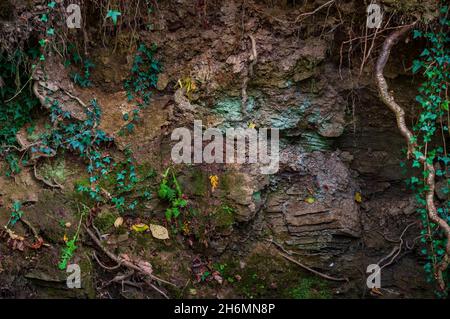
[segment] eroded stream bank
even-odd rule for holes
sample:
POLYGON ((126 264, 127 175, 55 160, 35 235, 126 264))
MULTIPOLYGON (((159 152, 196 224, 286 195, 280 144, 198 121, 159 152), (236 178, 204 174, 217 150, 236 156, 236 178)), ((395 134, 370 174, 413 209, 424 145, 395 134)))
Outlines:
MULTIPOLYGON (((10 176, 0 175, 0 225, 8 225, 15 202, 20 202, 24 220, 14 223, 14 237, 6 231, 0 233, 0 297, 177 298, 307 298, 380 297, 403 298, 433 297, 433 287, 426 282, 418 237, 420 233, 413 194, 406 188, 401 168, 403 141, 395 126, 395 118, 379 99, 373 80, 373 59, 370 55, 360 71, 360 57, 366 43, 357 38, 365 24, 365 5, 357 1, 315 1, 304 3, 297 1, 129 1, 125 7, 116 1, 81 2, 83 28, 72 30, 57 22, 59 1, 51 12, 46 1, 8 1, 2 2, 1 27, 3 50, 17 46, 28 50, 47 38, 54 46, 44 44, 45 58, 32 74, 33 94, 40 104, 32 108, 31 118, 16 135, 28 161, 10 176), (171 163, 171 132, 178 127, 192 128, 194 120, 201 120, 205 128, 272 127, 280 130, 280 170, 274 175, 261 175, 258 164, 209 164, 187 165, 171 163), (382 296, 370 293, 366 286, 366 267, 390 255, 401 239, 407 244, 382 273, 382 296), (74 238, 77 247, 68 261, 81 266, 82 289, 67 289, 65 271, 58 268, 62 250, 74 238), (118 265, 100 247, 173 285, 154 280, 155 290, 145 282, 145 273, 118 265), (165 226, 170 239, 159 239, 146 226, 165 226), (103 244, 97 245, 83 227, 76 231, 81 220, 103 244), (105 3, 121 14, 115 23, 105 3), (292 259, 326 276, 320 276, 299 266, 292 259), (48 19, 55 37, 42 17, 49 10, 48 19)), ((410 39, 399 44, 385 71, 400 103, 413 107, 418 84, 408 69, 419 45, 410 39)), ((435 2, 382 1, 389 12, 399 11, 408 20, 418 11, 432 16, 436 10, 435 2)), ((6 168, 12 164, 4 157, 2 163, 6 168)))

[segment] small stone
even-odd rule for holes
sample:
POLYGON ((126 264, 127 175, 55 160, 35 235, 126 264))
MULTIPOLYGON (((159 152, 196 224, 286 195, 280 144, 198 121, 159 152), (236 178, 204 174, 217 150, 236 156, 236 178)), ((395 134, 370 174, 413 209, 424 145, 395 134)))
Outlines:
POLYGON ((167 86, 169 82, 169 78, 168 78, 167 74, 163 73, 158 76, 157 88, 159 91, 163 91, 167 86))
POLYGON ((437 182, 435 188, 435 192, 437 196, 440 200, 444 200, 448 199, 449 189, 447 185, 447 180, 442 180, 437 182))

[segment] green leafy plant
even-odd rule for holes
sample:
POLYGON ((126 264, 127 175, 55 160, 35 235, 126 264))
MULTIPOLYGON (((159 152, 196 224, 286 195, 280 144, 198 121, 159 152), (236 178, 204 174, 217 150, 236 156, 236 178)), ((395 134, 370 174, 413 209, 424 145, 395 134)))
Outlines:
POLYGON ((80 218, 76 233, 73 235, 71 239, 65 242, 65 246, 61 249, 60 260, 58 264, 58 268, 61 270, 65 270, 67 267, 68 263, 72 258, 77 248, 76 244, 78 240, 81 227, 83 218, 87 213, 90 209, 86 206, 84 206, 84 208, 80 218))
MULTIPOLYGON (((133 131, 134 127, 133 121, 139 121, 139 114, 141 110, 149 105, 152 93, 152 89, 156 88, 159 72, 162 70, 159 63, 154 56, 157 50, 156 44, 154 44, 149 48, 142 43, 138 48, 136 55, 135 55, 131 71, 130 78, 124 82, 124 88, 127 93, 127 97, 129 101, 136 101, 136 107, 132 112, 131 120, 125 127, 128 132, 133 131)), ((124 120, 128 121, 131 115, 127 114, 124 116, 124 120)))
POLYGON ((113 10, 109 10, 107 13, 106 18, 111 18, 111 21, 112 19, 114 25, 118 25, 117 24, 118 17, 122 14, 121 13, 120 11, 113 10))
POLYGON ((186 197, 182 192, 174 172, 169 168, 167 168, 163 175, 159 188, 158 194, 159 198, 169 202, 170 206, 166 210, 165 215, 167 220, 170 221, 179 217, 182 211, 187 205, 186 197))
POLYGON ((12 57, 5 54, 0 54, 0 78, 3 83, 0 87, 0 155, 4 155, 7 165, 5 172, 9 176, 13 175, 20 172, 20 161, 18 156, 13 152, 14 148, 17 144, 16 135, 24 125, 32 121, 32 110, 40 103, 32 93, 28 83, 27 85, 31 70, 30 61, 37 53, 31 49, 26 55, 23 51, 16 50, 12 57))
POLYGON ((83 88, 92 86, 92 83, 90 79, 91 74, 91 70, 94 66, 94 65, 90 60, 86 59, 83 63, 84 72, 83 76, 78 73, 72 73, 72 80, 81 87, 83 87, 83 88))
POLYGON ((7 224, 7 226, 9 225, 14 226, 21 218, 23 214, 23 212, 21 209, 21 202, 19 201, 15 201, 12 206, 12 212, 11 210, 10 218, 7 224))
POLYGON ((72 71, 70 75, 74 83, 84 88, 92 86, 92 83, 90 79, 91 75, 91 71, 95 66, 90 59, 84 58, 79 54, 75 44, 70 43, 67 48, 68 54, 68 58, 64 63, 65 67, 69 67, 71 65, 75 66, 83 70, 81 73, 72 71))
POLYGON ((77 248, 76 243, 79 237, 75 236, 70 240, 69 240, 65 243, 65 247, 62 248, 61 253, 60 260, 58 264, 58 268, 61 270, 65 270, 67 267, 68 263, 72 258, 77 248))

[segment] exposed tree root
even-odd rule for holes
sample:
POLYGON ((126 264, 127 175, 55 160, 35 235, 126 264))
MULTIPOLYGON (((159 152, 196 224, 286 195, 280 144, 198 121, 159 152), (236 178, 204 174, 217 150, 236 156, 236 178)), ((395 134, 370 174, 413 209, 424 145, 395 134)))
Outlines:
POLYGON ((44 107, 46 107, 46 101, 44 96, 39 93, 39 83, 38 81, 34 81, 33 86, 33 92, 35 95, 39 100, 40 104, 44 107))
MULTIPOLYGON (((172 283, 162 279, 154 275, 148 267, 144 267, 139 263, 135 263, 130 259, 115 255, 102 245, 101 240, 86 226, 84 226, 85 230, 97 247, 101 249, 105 254, 119 265, 126 267, 139 273, 153 280, 176 287, 176 285, 172 283)), ((149 280, 145 280, 146 283, 155 290, 166 298, 168 298, 166 294, 160 289, 153 285, 149 280)), ((101 264, 103 268, 107 269, 110 268, 101 264)))
POLYGON ((313 269, 301 263, 295 259, 289 256, 291 253, 289 252, 279 244, 274 241, 272 239, 268 240, 265 240, 273 244, 279 249, 283 251, 285 253, 279 252, 278 252, 282 257, 294 263, 304 269, 318 276, 328 280, 335 281, 344 281, 348 282, 350 280, 347 278, 342 278, 330 276, 313 269))
POLYGON ((378 261, 377 263, 380 267, 380 269, 382 269, 390 265, 395 262, 396 259, 400 254, 402 250, 404 242, 403 237, 408 229, 412 226, 418 223, 417 222, 417 221, 407 225, 402 232, 400 236, 398 241, 398 245, 394 246, 390 253, 378 261), (384 261, 388 260, 385 264, 381 265, 381 263, 386 262, 384 261))
POLYGON ((248 35, 251 41, 252 49, 250 59, 250 63, 248 71, 248 73, 245 77, 243 81, 241 92, 241 106, 244 117, 246 117, 247 113, 246 110, 246 106, 248 98, 247 92, 247 88, 249 80, 253 77, 253 72, 254 66, 257 62, 257 58, 258 56, 256 48, 256 42, 253 36, 252 35, 248 35))
POLYGON ((379 94, 381 99, 391 111, 395 114, 398 128, 406 141, 408 149, 408 158, 413 157, 424 165, 424 169, 429 172, 425 182, 428 187, 426 198, 427 211, 430 221, 437 224, 439 228, 443 231, 447 239, 446 251, 441 261, 434 265, 434 274, 440 289, 444 291, 446 287, 444 277, 444 273, 448 267, 449 263, 450 249, 450 227, 445 220, 438 215, 436 206, 434 202, 435 180, 435 170, 434 165, 427 162, 425 155, 416 157, 415 153, 417 146, 413 141, 413 134, 406 125, 405 118, 405 112, 403 108, 397 104, 393 96, 389 90, 388 85, 384 77, 383 72, 385 66, 389 58, 391 49, 399 40, 399 39, 413 28, 415 24, 407 25, 400 29, 390 34, 385 40, 377 61, 375 71, 375 78, 377 85, 379 94))
POLYGON ((31 230, 35 239, 34 243, 30 244, 25 243, 27 247, 34 249, 38 249, 42 247, 40 246, 45 246, 49 247, 50 246, 49 244, 45 244, 43 239, 40 235, 39 237, 39 233, 33 225, 29 221, 22 217, 21 216, 20 221, 24 224, 31 230))
POLYGON ((310 12, 303 13, 297 16, 297 17, 294 22, 295 23, 301 22, 303 18, 305 18, 313 15, 320 11, 322 8, 330 6, 336 1, 334 0, 330 0, 316 8, 316 9, 310 12))

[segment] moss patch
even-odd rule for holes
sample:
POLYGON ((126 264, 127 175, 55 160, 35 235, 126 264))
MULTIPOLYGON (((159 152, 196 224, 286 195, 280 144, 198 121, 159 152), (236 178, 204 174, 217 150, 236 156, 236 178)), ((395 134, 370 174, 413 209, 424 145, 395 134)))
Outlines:
POLYGON ((261 248, 252 253, 245 261, 245 266, 242 270, 235 259, 226 262, 226 266, 223 272, 224 278, 234 278, 237 274, 242 278, 238 281, 234 279, 232 285, 237 294, 243 297, 252 299, 257 298, 321 299, 332 297, 331 290, 327 282, 321 279, 304 272, 296 266, 288 262, 276 254, 261 248))
POLYGON ((300 278, 297 285, 288 291, 288 297, 295 299, 329 299, 333 297, 328 286, 327 282, 318 278, 312 277, 306 278, 300 278))
POLYGON ((113 212, 108 210, 104 210, 96 217, 94 222, 96 226, 101 232, 105 232, 113 226, 115 221, 119 216, 118 212, 113 212))
POLYGON ((46 163, 41 166, 39 174, 40 173, 42 177, 49 181, 55 182, 59 184, 63 184, 66 180, 66 174, 65 163, 64 158, 58 158, 58 159, 52 162, 46 163))
POLYGON ((233 208, 225 204, 223 204, 212 214, 213 222, 215 227, 218 231, 222 231, 228 229, 233 225, 235 221, 234 214, 235 213, 233 208))

